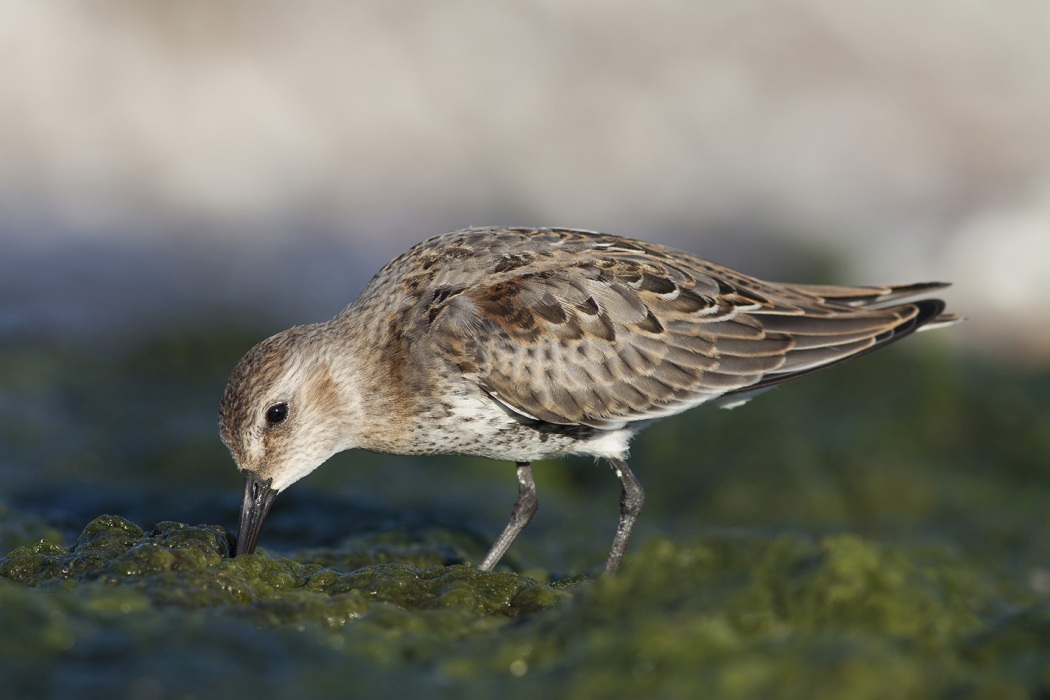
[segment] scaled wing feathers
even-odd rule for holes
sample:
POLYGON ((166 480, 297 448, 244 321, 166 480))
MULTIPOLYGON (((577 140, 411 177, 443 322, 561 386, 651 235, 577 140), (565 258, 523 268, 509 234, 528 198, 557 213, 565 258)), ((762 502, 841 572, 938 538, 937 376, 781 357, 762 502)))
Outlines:
POLYGON ((497 278, 458 290, 434 315, 430 330, 443 352, 497 401, 528 420, 609 428, 674 413, 709 400, 731 406, 770 386, 840 362, 896 340, 931 322, 948 322, 942 301, 930 300, 880 307, 890 301, 943 286, 936 283, 891 287, 841 287, 766 283, 669 248, 611 237, 565 232, 564 245, 578 246, 569 266, 555 266, 538 259, 497 278))

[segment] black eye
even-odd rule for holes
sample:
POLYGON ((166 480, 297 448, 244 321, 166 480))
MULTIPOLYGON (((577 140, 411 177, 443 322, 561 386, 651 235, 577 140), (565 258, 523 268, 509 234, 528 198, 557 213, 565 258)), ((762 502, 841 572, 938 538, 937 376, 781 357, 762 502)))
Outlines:
POLYGON ((279 424, 285 420, 288 414, 288 404, 283 402, 272 405, 268 408, 265 415, 265 418, 268 424, 273 425, 279 424))

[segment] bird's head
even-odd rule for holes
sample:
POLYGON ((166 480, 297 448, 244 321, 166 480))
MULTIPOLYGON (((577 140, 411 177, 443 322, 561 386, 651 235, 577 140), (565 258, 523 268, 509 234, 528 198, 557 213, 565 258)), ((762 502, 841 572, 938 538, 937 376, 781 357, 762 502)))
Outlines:
POLYGON ((244 493, 235 555, 254 551, 263 522, 277 494, 315 469, 334 454, 353 445, 346 433, 348 407, 326 353, 322 330, 317 325, 291 328, 264 340, 249 351, 237 364, 227 384, 219 409, 220 434, 244 478, 244 493))

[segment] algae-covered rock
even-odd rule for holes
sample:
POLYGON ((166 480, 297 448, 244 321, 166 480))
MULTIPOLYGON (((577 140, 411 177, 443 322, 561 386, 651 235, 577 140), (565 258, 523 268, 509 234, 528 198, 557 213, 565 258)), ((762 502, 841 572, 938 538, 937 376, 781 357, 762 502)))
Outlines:
MULTIPOLYGON (((767 536, 740 531, 718 531, 692 543, 656 541, 636 552, 619 575, 599 580, 577 594, 574 605, 537 619, 532 630, 512 629, 497 653, 450 661, 447 672, 475 678, 482 663, 491 672, 553 680, 562 668, 573 668, 563 688, 565 697, 692 697, 702 688, 704 696, 722 698, 927 698, 980 696, 981 689, 1004 690, 1040 682, 1040 673, 1030 668, 1016 678, 989 678, 984 670, 960 662, 960 649, 976 654, 972 640, 985 624, 974 610, 973 599, 990 594, 978 573, 949 557, 925 558, 849 535, 819 539, 793 535, 767 536)), ((1023 640, 1024 654, 1046 662, 1050 658, 1035 634, 1023 640)))
MULTIPOLYGON (((482 572, 465 565, 417 567, 395 562, 343 569, 262 553, 229 559, 230 534, 221 527, 163 523, 148 532, 121 518, 102 516, 90 522, 72 548, 46 542, 16 549, 0 561, 0 629, 22 631, 17 639, 0 636, 0 670, 36 693, 30 670, 66 657, 78 665, 107 647, 150 668, 163 687, 197 688, 159 660, 167 652, 198 668, 209 687, 235 692, 250 688, 268 697, 291 693, 331 693, 340 688, 339 668, 353 669, 373 695, 411 689, 438 697, 535 697, 536 693, 564 697, 693 697, 698 689, 718 698, 939 698, 1024 697, 1024 692, 1047 687, 1047 608, 1015 600, 1011 614, 992 616, 990 598, 1008 606, 1012 594, 946 551, 902 549, 853 535, 762 534, 744 530, 713 530, 692 541, 655 540, 636 550, 618 575, 594 581, 579 577, 548 585, 508 572, 482 572), (237 640, 256 675, 240 686, 199 664, 204 657, 229 658, 231 640, 237 640), (322 671, 307 678, 278 670, 311 667, 322 662, 322 671)), ((108 677, 106 690, 131 687, 108 677)))
POLYGON ((63 539, 59 530, 38 517, 32 517, 15 511, 0 501, 0 553, 5 553, 21 546, 29 546, 42 541, 61 543, 63 539))
POLYGON ((164 522, 148 533, 124 518, 105 515, 91 521, 71 549, 46 541, 16 549, 0 561, 0 577, 39 588, 69 582, 94 582, 108 586, 130 588, 146 595, 156 605, 194 609, 224 607, 253 606, 258 614, 239 612, 267 625, 319 620, 330 626, 339 626, 376 605, 387 604, 410 610, 454 609, 476 617, 497 615, 509 618, 532 613, 562 602, 568 594, 511 573, 479 571, 468 566, 436 566, 420 569, 401 563, 378 564, 342 571, 285 557, 271 557, 259 554, 230 559, 231 537, 223 528, 164 522))
POLYGON ((214 432, 214 395, 246 344, 240 338, 206 372, 197 364, 211 331, 189 341, 146 350, 138 362, 21 353, 0 383, 12 401, 0 402, 6 483, 0 525, 0 695, 5 698, 238 697, 619 698, 983 699, 1050 697, 1050 440, 1050 375, 969 365, 940 354, 911 357, 893 355, 766 396, 738 412, 699 411, 658 423, 638 437, 632 464, 648 490, 646 508, 621 572, 610 578, 568 577, 602 561, 614 529, 618 486, 607 470, 587 462, 536 466, 542 509, 497 573, 472 569, 514 502, 513 469, 449 459, 419 462, 353 452, 281 497, 258 554, 229 559, 230 534, 224 527, 168 522, 142 528, 158 514, 182 521, 235 522, 239 482, 214 432))

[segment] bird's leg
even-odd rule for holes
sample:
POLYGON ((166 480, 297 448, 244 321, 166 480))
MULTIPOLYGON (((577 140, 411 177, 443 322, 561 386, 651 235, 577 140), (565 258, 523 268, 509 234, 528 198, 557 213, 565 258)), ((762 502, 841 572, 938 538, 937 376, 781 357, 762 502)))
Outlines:
POLYGON ((643 488, 624 460, 610 459, 610 463, 622 485, 620 516, 618 527, 605 568, 605 574, 614 573, 619 567, 629 540, 643 504, 645 496, 643 488))
POLYGON ((482 570, 492 570, 504 555, 519 534, 531 520, 538 507, 538 499, 531 469, 531 464, 527 462, 517 462, 517 474, 519 485, 518 497, 513 509, 509 522, 478 568, 482 570))

